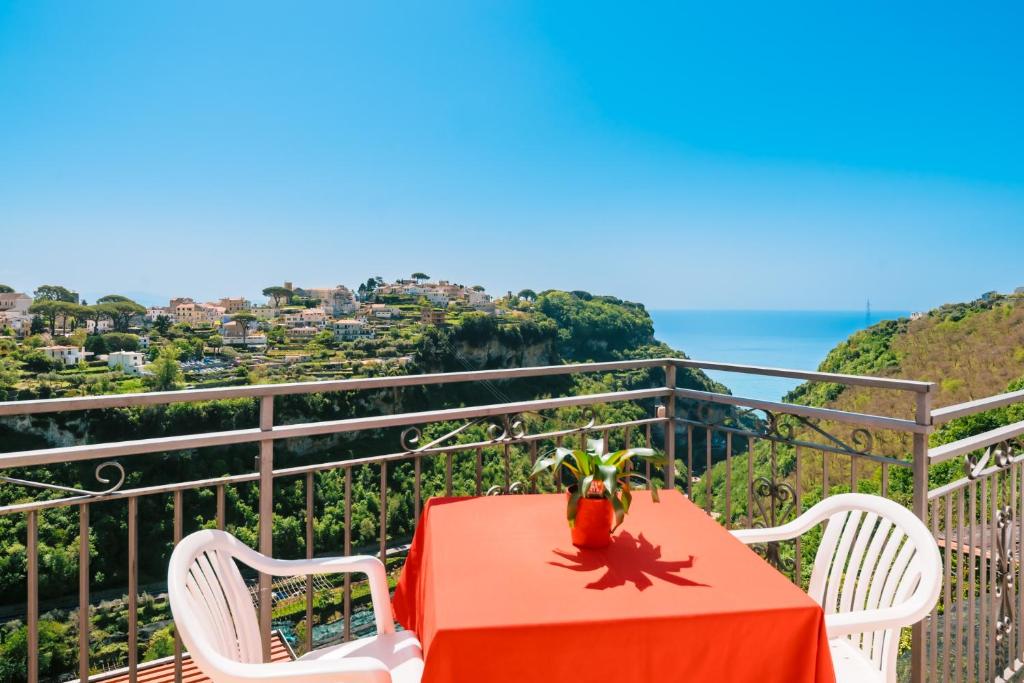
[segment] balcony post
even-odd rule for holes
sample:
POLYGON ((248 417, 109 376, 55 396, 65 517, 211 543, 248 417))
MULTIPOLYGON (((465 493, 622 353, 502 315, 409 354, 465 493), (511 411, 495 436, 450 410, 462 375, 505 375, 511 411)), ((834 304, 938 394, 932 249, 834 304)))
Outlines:
MULTIPOLYGON (((265 439, 260 442, 260 450, 258 459, 259 479, 259 550, 263 555, 272 556, 273 508, 273 439, 265 439)), ((259 597, 259 620, 264 661, 269 663, 271 650, 272 598, 271 584, 272 577, 260 572, 258 585, 259 597)), ((259 422, 260 430, 267 432, 273 429, 273 395, 267 395, 260 398, 260 413, 259 422)))
POLYGON ((672 490, 675 486, 675 451, 676 431, 675 410, 676 398, 675 394, 677 369, 674 363, 669 362, 665 367, 665 376, 666 386, 671 392, 667 399, 665 407, 668 420, 665 424, 665 442, 666 458, 665 487, 672 490))
MULTIPOLYGON (((928 433, 914 433, 913 438, 913 511, 927 526, 929 481, 928 438, 928 433)), ((925 679, 925 651, 924 622, 920 621, 912 626, 911 665, 911 683, 923 683, 925 679)), ((934 384, 929 384, 927 391, 916 394, 916 403, 915 422, 919 425, 931 427, 932 423, 931 413, 934 384)))

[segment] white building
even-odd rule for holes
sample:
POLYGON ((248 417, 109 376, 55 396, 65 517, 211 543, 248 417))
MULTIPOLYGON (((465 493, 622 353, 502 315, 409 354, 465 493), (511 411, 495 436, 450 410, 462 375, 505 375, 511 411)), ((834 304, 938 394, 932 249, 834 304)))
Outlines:
POLYGON ((85 361, 88 356, 92 355, 91 352, 86 352, 83 348, 72 346, 55 345, 44 347, 41 349, 50 360, 54 360, 62 362, 66 366, 73 366, 85 361))
POLYGON ((266 335, 257 331, 257 327, 255 323, 249 325, 244 337, 242 323, 236 321, 232 321, 224 324, 219 330, 225 345, 234 346, 259 347, 266 347, 267 343, 267 339, 266 335))
POLYGON ((329 315, 336 316, 350 314, 357 310, 358 304, 355 295, 345 285, 338 285, 334 287, 296 288, 295 292, 301 296, 320 300, 322 306, 329 315))
POLYGON ((145 356, 143 353, 130 351, 116 351, 109 354, 107 359, 108 367, 115 369, 121 369, 125 374, 134 375, 138 375, 142 374, 145 363, 145 356))
POLYGON ((331 322, 331 328, 336 340, 343 341, 350 341, 362 338, 372 338, 375 334, 365 321, 353 319, 342 319, 331 322))
POLYGON ((401 317, 401 310, 399 307, 385 304, 371 304, 369 308, 371 316, 384 319, 396 319, 401 317))
POLYGON ((33 299, 26 294, 16 293, 0 293, 0 313, 12 312, 27 315, 33 299))
POLYGON ((113 330, 113 323, 110 319, 100 318, 98 326, 95 320, 86 320, 86 329, 89 334, 109 332, 113 330))

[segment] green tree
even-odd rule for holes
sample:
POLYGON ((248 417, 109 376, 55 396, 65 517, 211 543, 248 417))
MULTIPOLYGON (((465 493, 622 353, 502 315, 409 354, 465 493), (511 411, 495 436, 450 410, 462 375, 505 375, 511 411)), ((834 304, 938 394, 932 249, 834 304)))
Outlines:
POLYGON ((56 285, 41 285, 34 291, 33 295, 36 300, 40 300, 59 301, 77 303, 78 296, 73 292, 62 286, 56 285))
POLYGON ((63 310, 63 302, 46 298, 36 298, 29 308, 29 312, 43 320, 51 333, 55 333, 56 324, 56 320, 63 310))
POLYGON ((279 308, 283 303, 287 303, 290 299, 292 294, 291 290, 281 286, 270 286, 262 290, 263 295, 273 299, 274 301, 274 306, 279 308))
POLYGON ((5 284, 0 284, 0 293, 14 293, 15 291, 13 288, 5 284))
POLYGON ((0 391, 5 391, 13 387, 20 379, 19 364, 11 357, 0 357, 0 391))
POLYGON ((532 301, 536 300, 537 296, 536 291, 529 289, 523 289, 518 292, 517 297, 521 299, 532 301))
POLYGON ((209 337, 207 341, 210 347, 214 349, 216 353, 219 352, 224 343, 222 335, 218 334, 214 334, 209 337))
POLYGON ((412 280, 421 281, 429 280, 429 275, 422 272, 416 272, 411 275, 412 280))
POLYGON ((119 351, 138 351, 139 347, 139 336, 128 333, 111 332, 103 335, 104 344, 108 352, 119 351))
POLYGON ((104 296, 97 300, 97 303, 104 305, 106 313, 111 319, 115 330, 121 332, 127 332, 132 318, 136 316, 145 314, 146 310, 145 307, 130 299, 121 295, 112 294, 104 296))
POLYGON ((153 327, 162 335, 166 335, 172 323, 171 319, 167 316, 161 314, 156 317, 153 323, 153 327))
POLYGON ((156 391, 168 391, 179 387, 183 377, 181 369, 178 364, 179 350, 174 344, 167 344, 161 348, 155 360, 148 368, 152 374, 148 377, 151 388, 156 391))
POLYGON ((247 345, 247 340, 249 325, 253 322, 257 320, 256 316, 251 313, 245 312, 240 312, 231 316, 231 320, 239 324, 241 328, 242 340, 243 347, 247 345))

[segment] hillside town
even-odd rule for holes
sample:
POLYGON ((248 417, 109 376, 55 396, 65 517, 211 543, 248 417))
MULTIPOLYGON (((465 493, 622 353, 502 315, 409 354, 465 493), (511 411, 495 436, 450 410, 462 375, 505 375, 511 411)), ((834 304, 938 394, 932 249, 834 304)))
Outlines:
POLYGON ((107 295, 90 304, 75 291, 56 285, 41 285, 30 294, 0 284, 0 393, 20 398, 193 387, 206 387, 255 382, 334 378, 383 373, 407 363, 425 327, 454 325, 468 315, 506 317, 519 300, 535 296, 528 290, 496 300, 480 286, 467 286, 443 280, 432 281, 422 272, 390 283, 376 276, 352 289, 344 285, 313 287, 286 282, 263 289, 263 301, 253 301, 241 296, 227 296, 208 302, 185 296, 173 297, 164 305, 146 307, 121 295, 107 295))

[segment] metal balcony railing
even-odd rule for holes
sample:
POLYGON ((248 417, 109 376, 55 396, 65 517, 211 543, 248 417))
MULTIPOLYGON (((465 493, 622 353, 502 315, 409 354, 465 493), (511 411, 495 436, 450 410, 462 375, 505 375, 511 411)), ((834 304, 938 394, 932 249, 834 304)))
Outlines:
MULTIPOLYGON (((57 412, 64 421, 93 410, 144 409, 239 399, 255 403, 252 426, 0 453, 0 482, 24 491, 24 497, 0 508, 0 527, 23 529, 24 574, 24 594, 0 607, 10 621, 23 623, 25 642, 24 668, 13 676, 31 681, 87 678, 112 665, 92 621, 111 606, 110 594, 124 594, 123 666, 134 681, 140 667, 140 609, 146 614, 149 593, 163 590, 157 577, 140 577, 140 542, 148 552, 163 552, 199 523, 246 532, 231 520, 233 507, 247 504, 239 492, 253 486, 258 522, 248 531, 261 553, 274 554, 274 520, 300 535, 307 558, 315 553, 319 525, 329 517, 343 525, 343 536, 330 553, 351 553, 374 533, 373 550, 394 565, 400 559, 425 499, 433 495, 494 495, 563 488, 559 479, 529 480, 524 476, 535 459, 555 446, 599 437, 612 447, 648 445, 665 450, 668 466, 645 474, 681 490, 730 528, 777 525, 800 513, 806 502, 853 489, 898 499, 931 525, 944 554, 945 590, 933 615, 913 629, 903 669, 911 680, 997 680, 1012 677, 1021 667, 1024 645, 1016 620, 1021 611, 1020 523, 1024 515, 1022 459, 1015 449, 1024 423, 995 428, 929 449, 929 435, 941 424, 1024 401, 1024 391, 933 410, 933 383, 747 366, 682 359, 632 361, 0 403, 0 420, 30 420, 57 412), (694 369, 748 373, 851 386, 866 392, 898 392, 904 399, 904 414, 878 415, 747 398, 699 390, 684 375, 694 369), (248 448, 257 456, 254 467, 212 478, 167 477, 174 481, 139 481, 132 469, 144 457, 181 458, 248 448), (77 585, 51 586, 41 599, 40 533, 50 519, 77 512, 77 585), (90 569, 92 540, 123 530, 96 524, 97 512, 124 515, 123 536, 113 539, 123 562, 124 586, 92 592, 99 579, 90 569), (358 409, 327 420, 281 419, 282 400, 309 394, 363 397, 358 409), (627 389, 515 401, 504 391, 571 376, 593 377, 587 387, 602 387, 602 377, 620 377, 627 389), (41 612, 66 609, 71 626, 60 633, 77 655, 77 665, 53 668, 52 639, 40 642, 41 612), (103 486, 93 491, 36 471, 88 462, 103 486), (463 406, 450 387, 473 385, 499 402, 463 406), (140 505, 164 500, 171 518, 158 524, 140 523, 140 505), (335 439, 315 457, 298 457, 292 446, 326 438, 335 439), (303 491, 305 503, 286 509, 284 488, 303 491), (929 490, 930 467, 944 468, 946 483, 929 490), (964 476, 950 476, 946 462, 963 458, 964 476), (320 494, 329 480, 338 497, 327 500, 320 494), (154 537, 165 524, 171 538, 154 537), (352 529, 357 515, 367 528, 352 529)), ((331 639, 360 635, 360 585, 286 585, 253 576, 254 599, 269 654, 272 628, 296 628, 293 645, 301 651, 331 639), (326 592, 341 608, 318 605, 316 595, 326 592)), ((793 545, 758 548, 769 561, 803 585, 814 548, 799 539, 793 545)), ((176 641, 173 656, 180 681, 182 651, 176 641)), ((101 637, 118 641, 107 627, 101 637)))

